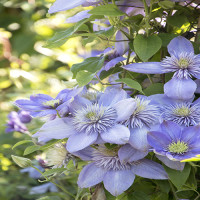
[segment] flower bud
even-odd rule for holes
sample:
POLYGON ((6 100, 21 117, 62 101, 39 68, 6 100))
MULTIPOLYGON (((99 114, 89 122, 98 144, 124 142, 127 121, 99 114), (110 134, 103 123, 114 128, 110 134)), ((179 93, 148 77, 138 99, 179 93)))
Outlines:
POLYGON ((23 157, 19 157, 17 156, 11 155, 12 158, 15 163, 19 166, 23 168, 24 168, 32 166, 32 161, 29 159, 23 157))

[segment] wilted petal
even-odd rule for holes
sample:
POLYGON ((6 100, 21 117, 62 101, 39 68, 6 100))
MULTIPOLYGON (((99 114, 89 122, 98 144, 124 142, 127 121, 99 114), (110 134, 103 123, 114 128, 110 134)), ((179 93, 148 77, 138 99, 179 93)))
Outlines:
POLYGON ((127 99, 125 99, 118 102, 112 106, 117 111, 117 115, 118 115, 117 119, 118 123, 120 121, 124 121, 128 119, 133 113, 136 108, 137 105, 136 104, 135 100, 131 98, 127 99))
POLYGON ((136 161, 136 164, 132 166, 132 172, 139 176, 146 178, 153 179, 168 179, 168 176, 163 167, 163 166, 153 161, 147 159, 143 159, 139 161, 138 160, 138 164, 136 161))
POLYGON ((103 179, 106 173, 106 172, 107 171, 102 168, 96 167, 96 165, 92 163, 87 165, 82 169, 82 170, 79 175, 78 180, 78 186, 81 188, 85 188, 93 186, 103 181, 103 179))
POLYGON ((173 161, 169 159, 165 156, 160 155, 156 155, 157 158, 161 161, 167 166, 170 168, 177 170, 183 170, 185 165, 185 163, 182 163, 178 161, 173 161))
POLYGON ((196 83, 191 79, 190 78, 186 79, 179 79, 174 77, 164 85, 164 93, 169 97, 173 99, 175 99, 188 100, 192 98, 197 87, 196 83))
POLYGON ((146 62, 142 63, 135 63, 123 66, 121 67, 129 71, 140 73, 149 74, 161 74, 165 73, 165 69, 161 66, 160 62, 146 62))
POLYGON ((84 132, 80 133, 77 133, 70 136, 67 142, 67 150, 70 152, 75 152, 83 149, 94 143, 97 139, 98 135, 98 133, 95 133, 87 134, 84 132))
POLYGON ((105 70, 107 71, 113 67, 118 63, 127 59, 123 57, 118 57, 116 58, 115 58, 109 61, 104 67, 105 70))
POLYGON ((101 133, 101 137, 105 142, 117 144, 124 144, 128 142, 130 136, 130 132, 128 128, 123 125, 117 124, 116 125, 108 130, 108 131, 101 133))
POLYGON ((179 54, 178 55, 184 52, 190 53, 194 53, 194 49, 192 43, 184 37, 180 36, 179 36, 175 38, 171 40, 171 41, 168 46, 168 51, 170 54, 171 55, 175 55, 179 54))
POLYGON ((143 128, 134 128, 130 130, 130 135, 129 144, 135 148, 142 151, 147 151, 149 149, 149 145, 147 141, 147 132, 150 130, 146 127, 141 127, 143 128))
POLYGON ((73 16, 68 18, 66 21, 66 23, 75 23, 81 21, 83 19, 88 18, 92 15, 88 13, 89 11, 90 10, 85 10, 80 12, 79 12, 73 16))
POLYGON ((57 12, 71 9, 76 7, 79 6, 87 0, 73 0, 69 1, 63 0, 56 0, 52 6, 50 7, 48 12, 51 14, 52 13, 53 13, 57 12))
POLYGON ((61 139, 69 137, 71 134, 75 134, 76 132, 71 124, 71 118, 56 118, 56 119, 46 122, 40 129, 38 132, 33 135, 33 137, 42 137, 44 140, 45 136, 47 138, 57 139, 61 139))
POLYGON ((128 144, 126 144, 120 148, 118 152, 118 155, 121 161, 126 163, 127 162, 131 162, 139 160, 145 157, 148 153, 148 151, 140 151, 134 148, 130 145, 128 144))
POLYGON ((135 175, 130 171, 132 170, 123 170, 115 171, 111 170, 113 171, 108 171, 105 176, 103 180, 104 185, 107 191, 108 190, 113 196, 117 196, 121 194, 125 191, 133 184, 135 177, 135 175))

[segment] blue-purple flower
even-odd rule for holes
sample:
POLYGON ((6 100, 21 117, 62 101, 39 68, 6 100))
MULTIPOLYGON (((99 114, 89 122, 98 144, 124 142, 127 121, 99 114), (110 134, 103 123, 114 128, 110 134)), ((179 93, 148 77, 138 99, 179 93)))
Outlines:
POLYGON ((164 91, 167 96, 174 99, 178 99, 187 100, 192 98, 197 87, 196 83, 190 78, 194 77, 198 79, 200 78, 200 54, 195 56, 193 46, 191 42, 182 36, 178 36, 171 41, 168 46, 168 51, 170 55, 165 58, 160 62, 156 62, 136 63, 125 66, 123 67, 127 70, 136 72, 140 73, 153 74, 160 74, 165 73, 174 72, 173 78, 164 85, 164 91))
POLYGON ((54 120, 48 122, 44 124, 41 128, 34 136, 35 137, 49 138, 54 139, 58 139, 69 138, 67 142, 67 150, 70 152, 75 152, 80 150, 101 140, 108 143, 120 144, 124 144, 128 142, 130 136, 130 132, 128 128, 124 125, 119 123, 129 117, 133 112, 135 108, 136 104, 133 100, 127 97, 127 93, 123 90, 115 88, 108 89, 101 95, 98 102, 94 103, 84 98, 77 96, 70 106, 70 110, 71 114, 70 117, 62 118, 58 118, 54 120))
POLYGON ((142 159, 147 155, 133 148, 129 145, 126 145, 120 148, 118 147, 111 149, 107 149, 104 145, 100 145, 95 149, 91 149, 90 153, 91 157, 90 161, 92 162, 84 167, 80 174, 78 179, 78 183, 79 187, 84 188, 91 187, 103 181, 105 189, 109 191, 112 195, 117 196, 121 194, 130 187, 133 183, 136 175, 146 178, 155 179, 167 179, 168 177, 166 172, 165 172, 163 167, 159 164, 147 159, 142 159))
POLYGON ((40 94, 32 95, 30 96, 30 100, 22 99, 16 100, 15 103, 18 107, 26 111, 29 111, 31 116, 34 117, 42 117, 48 115, 49 115, 54 119, 58 113, 62 116, 67 114, 68 112, 68 107, 71 102, 76 95, 80 92, 81 92, 82 88, 77 88, 73 89, 65 89, 60 92, 55 99, 50 96, 45 94, 40 94))
POLYGON ((32 195, 37 194, 43 194, 49 192, 58 192, 58 188, 52 183, 51 182, 49 183, 45 183, 38 186, 32 187, 29 193, 30 194, 32 195))
POLYGON ((21 111, 18 113, 14 111, 13 111, 11 112, 10 112, 8 116, 8 120, 6 125, 7 127, 5 131, 7 133, 15 131, 23 133, 26 133, 28 130, 25 124, 23 123, 29 123, 31 120, 31 116, 30 118, 29 112, 23 111, 21 111))
POLYGON ((157 130, 149 132, 147 138, 149 143, 152 147, 154 152, 162 156, 166 156, 169 160, 176 161, 180 161, 188 158, 195 157, 195 155, 200 154, 200 126, 184 127, 184 128, 173 122, 169 121, 164 121, 157 130))
POLYGON ((136 103, 136 106, 130 116, 123 121, 122 120, 122 124, 129 127, 130 131, 130 136, 129 143, 135 148, 144 151, 148 149, 149 145, 147 141, 147 133, 151 128, 160 123, 160 110, 158 105, 154 102, 149 99, 145 96, 140 95, 130 100, 131 101, 136 103))
POLYGON ((197 101, 192 102, 193 98, 189 100, 185 101, 180 101, 173 99, 168 98, 166 95, 161 94, 157 94, 149 97, 151 99, 158 102, 160 105, 161 115, 163 119, 164 120, 168 121, 172 121, 182 126, 186 126, 186 127, 190 126, 194 126, 199 124, 200 122, 200 105, 199 101, 200 99, 195 100, 197 101))

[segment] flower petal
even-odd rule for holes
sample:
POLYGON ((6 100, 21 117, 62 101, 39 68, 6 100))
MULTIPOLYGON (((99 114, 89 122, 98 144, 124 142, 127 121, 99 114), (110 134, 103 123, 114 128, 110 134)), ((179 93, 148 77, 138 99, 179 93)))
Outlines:
POLYGON ((39 111, 44 109, 43 107, 32 101, 24 99, 20 99, 15 101, 15 105, 24 110, 31 111, 39 111))
POLYGON ((122 100, 127 98, 127 94, 126 91, 119 88, 108 87, 105 91, 104 94, 102 94, 99 100, 99 104, 105 106, 111 106, 115 104, 121 100, 122 100))
POLYGON ((171 40, 168 46, 168 51, 170 54, 171 55, 175 55, 179 54, 178 55, 184 52, 191 53, 193 52, 194 54, 194 49, 192 43, 184 37, 180 36, 177 37, 171 40))
POLYGON ((77 133, 70 136, 67 142, 67 150, 72 153, 73 152, 75 152, 83 149, 94 143, 97 139, 98 135, 98 133, 87 134, 84 132, 80 132, 82 133, 77 133))
POLYGON ((105 70, 107 71, 112 68, 115 67, 116 64, 122 61, 126 60, 126 58, 122 57, 118 57, 116 58, 115 58, 109 61, 104 67, 105 70))
POLYGON ((118 155, 121 161, 126 163, 127 162, 131 162, 139 160, 145 157, 148 153, 148 151, 140 151, 134 148, 129 144, 126 144, 120 148, 118 152, 118 155))
POLYGON ((179 79, 174 77, 164 85, 164 93, 170 98, 175 99, 188 100, 192 98, 197 87, 196 83, 191 79, 190 78, 186 79, 179 79))
POLYGON ((71 120, 70 118, 56 118, 56 119, 46 122, 40 129, 37 133, 36 133, 31 137, 42 137, 44 140, 45 136, 48 140, 48 138, 55 139, 61 139, 69 137, 71 134, 75 134, 76 133, 72 125, 71 120))
POLYGON ((71 9, 76 7, 79 6, 87 0, 79 0, 67 1, 66 3, 66 0, 56 0, 52 6, 50 7, 48 12, 51 14, 52 13, 53 13, 57 12, 71 9))
POLYGON ((128 128, 123 125, 117 124, 116 125, 108 130, 108 131, 101 133, 101 137, 105 142, 117 144, 124 144, 128 142, 130 136, 130 132, 128 128))
POLYGON ((92 160, 92 156, 93 148, 89 146, 90 147, 86 147, 86 148, 76 152, 73 152, 73 156, 74 155, 81 158, 82 160, 87 161, 91 161, 92 160))
POLYGON ((121 170, 117 171, 111 170, 113 171, 108 171, 105 176, 103 180, 104 185, 107 191, 108 190, 113 196, 117 196, 121 194, 125 191, 133 184, 135 177, 135 175, 130 171, 132 170, 121 170))
POLYGON ((163 167, 163 166, 153 161, 147 159, 143 159, 139 161, 134 165, 133 165, 131 169, 133 173, 134 173, 139 176, 146 178, 153 179, 168 179, 168 176, 163 167))
POLYGON ((31 95, 30 98, 30 100, 35 102, 39 104, 41 104, 47 101, 50 101, 54 99, 50 96, 45 94, 34 94, 36 95, 31 95))
POLYGON ((147 62, 143 63, 135 63, 123 66, 121 67, 129 71, 140 73, 149 74, 161 74, 165 73, 165 69, 161 66, 160 62, 147 62))
POLYGON ((173 161, 169 159, 165 156, 160 155, 156 155, 157 158, 161 161, 167 166, 170 168, 177 170, 181 170, 182 171, 184 169, 185 163, 182 163, 178 161, 173 161))
POLYGON ((141 151, 147 151, 149 149, 149 145, 147 141, 147 133, 149 130, 148 128, 144 127, 140 128, 135 128, 130 130, 130 133, 129 144, 135 148, 141 151))
POLYGON ((79 175, 78 179, 78 183, 77 181, 79 187, 81 188, 85 188, 93 186, 103 181, 103 179, 106 173, 106 172, 107 171, 102 168, 96 167, 97 166, 93 163, 89 163, 91 164, 86 165, 82 170, 79 175))
POLYGON ((137 105, 136 104, 135 100, 131 98, 127 99, 125 99, 118 102, 112 106, 117 112, 117 116, 118 114, 117 120, 118 122, 121 121, 127 120, 133 113, 136 108, 137 105))

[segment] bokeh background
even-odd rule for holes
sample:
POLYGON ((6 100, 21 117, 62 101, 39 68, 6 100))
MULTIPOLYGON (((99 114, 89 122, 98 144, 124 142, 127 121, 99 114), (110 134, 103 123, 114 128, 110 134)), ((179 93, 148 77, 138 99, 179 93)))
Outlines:
MULTIPOLYGON (((5 133, 7 116, 11 110, 18 110, 13 103, 16 99, 23 98, 28 98, 31 94, 44 93, 55 97, 59 91, 65 88, 73 87, 76 83, 72 78, 72 74, 69 70, 71 66, 75 63, 81 62, 85 57, 90 56, 91 45, 83 48, 79 37, 68 40, 65 44, 58 48, 48 49, 43 47, 46 41, 53 36, 56 31, 67 29, 71 24, 65 24, 66 18, 75 14, 80 8, 52 15, 48 15, 48 9, 53 1, 47 0, 0 0, 0 200, 12 200, 35 199, 40 198, 43 194, 30 194, 31 188, 42 184, 35 179, 31 178, 28 173, 21 173, 19 168, 13 162, 11 158, 11 154, 22 155, 25 145, 20 146, 13 151, 12 146, 20 140, 30 139, 27 135, 20 133, 5 133)), ((30 132, 34 130, 42 121, 34 121, 28 127, 30 132)), ((72 178, 69 184, 72 190, 76 179, 72 178)), ((62 195, 62 192, 55 196, 62 195)), ((68 199, 66 195, 64 199, 68 199)))

